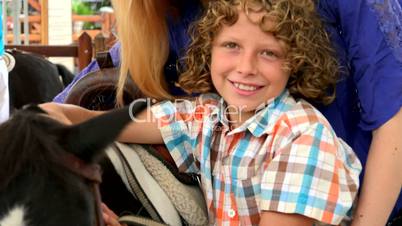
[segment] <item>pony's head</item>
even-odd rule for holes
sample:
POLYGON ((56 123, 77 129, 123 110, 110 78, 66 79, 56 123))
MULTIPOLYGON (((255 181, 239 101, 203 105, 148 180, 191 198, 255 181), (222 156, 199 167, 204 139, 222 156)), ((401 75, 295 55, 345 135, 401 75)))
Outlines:
POLYGON ((143 104, 136 105, 109 112, 77 125, 65 125, 51 118, 43 110, 36 106, 30 106, 18 111, 7 121, 0 125, 0 226, 12 220, 23 225, 94 225, 96 209, 94 197, 90 186, 91 180, 77 173, 77 168, 90 168, 102 154, 105 147, 114 141, 126 124, 131 121, 131 115, 143 108, 143 104))

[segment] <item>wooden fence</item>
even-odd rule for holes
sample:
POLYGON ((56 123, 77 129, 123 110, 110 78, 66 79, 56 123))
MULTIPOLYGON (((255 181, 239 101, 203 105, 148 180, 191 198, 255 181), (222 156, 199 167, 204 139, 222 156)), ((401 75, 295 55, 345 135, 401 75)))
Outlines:
POLYGON ((8 49, 15 49, 23 51, 31 52, 39 54, 44 56, 51 57, 73 57, 78 59, 78 68, 80 71, 86 67, 91 61, 93 56, 92 41, 91 37, 87 33, 83 32, 80 36, 75 44, 67 45, 6 45, 5 48, 8 49))
MULTIPOLYGON (((108 50, 115 40, 112 30, 115 22, 114 13, 105 12, 98 15, 72 15, 72 22, 93 22, 102 24, 101 29, 95 30, 81 30, 74 33, 72 38, 73 42, 71 45, 49 45, 49 36, 48 0, 23 0, 37 11, 39 15, 30 15, 24 10, 26 13, 18 16, 16 21, 16 15, 4 17, 4 13, 2 18, 8 18, 3 23, 3 30, 6 25, 6 21, 11 22, 20 26, 23 22, 24 26, 23 31, 10 33, 4 32, 6 41, 6 48, 36 53, 48 57, 72 57, 76 58, 76 65, 80 71, 87 66, 97 52, 108 50), (14 41, 18 38, 18 42, 14 41)), ((4 0, 3 1, 3 8, 5 5, 4 0)))
MULTIPOLYGON (((16 23, 24 24, 24 31, 11 33, 7 32, 3 32, 6 37, 6 42, 9 44, 37 44, 48 45, 48 37, 49 33, 48 28, 49 21, 48 14, 48 0, 41 0, 39 3, 39 0, 25 0, 32 8, 37 9, 38 15, 31 15, 23 14, 18 16, 18 20, 15 19, 16 16, 6 16, 5 17, 3 13, 3 18, 7 18, 6 21, 14 23, 15 27, 19 27, 16 23), (21 40, 17 42, 14 40, 21 40), (20 37, 16 37, 17 34, 20 37)), ((101 23, 101 29, 93 30, 82 30, 73 34, 72 40, 75 42, 77 41, 81 34, 85 32, 94 40, 96 35, 97 35, 101 32, 105 36, 111 35, 115 21, 115 18, 113 13, 104 12, 99 15, 72 15, 72 22, 75 23, 80 21, 84 22, 88 22, 101 23)), ((5 22, 2 24, 7 26, 5 22)), ((3 3, 4 8, 5 3, 3 3)))

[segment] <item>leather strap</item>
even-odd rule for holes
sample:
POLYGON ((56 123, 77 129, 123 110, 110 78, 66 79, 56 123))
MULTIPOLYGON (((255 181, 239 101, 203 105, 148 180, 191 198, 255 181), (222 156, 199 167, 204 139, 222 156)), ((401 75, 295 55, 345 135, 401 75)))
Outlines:
POLYGON ((108 51, 104 51, 102 52, 98 52, 95 57, 96 60, 98 64, 100 69, 110 68, 114 67, 114 66, 110 53, 108 51))

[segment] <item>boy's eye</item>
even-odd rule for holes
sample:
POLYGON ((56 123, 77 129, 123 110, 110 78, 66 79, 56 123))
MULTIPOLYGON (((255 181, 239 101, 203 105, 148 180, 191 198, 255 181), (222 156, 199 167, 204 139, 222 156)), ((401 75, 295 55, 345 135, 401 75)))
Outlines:
POLYGON ((239 47, 238 46, 236 43, 232 42, 226 42, 222 44, 224 45, 223 46, 227 48, 232 49, 239 47))
POLYGON ((261 53, 262 56, 273 58, 273 57, 277 58, 278 56, 276 53, 270 50, 263 50, 261 53))

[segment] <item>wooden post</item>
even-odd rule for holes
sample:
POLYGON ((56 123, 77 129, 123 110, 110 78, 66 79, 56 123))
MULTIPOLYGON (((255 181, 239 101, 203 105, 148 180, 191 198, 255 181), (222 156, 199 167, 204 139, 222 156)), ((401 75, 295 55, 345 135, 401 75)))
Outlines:
POLYGON ((48 17, 48 0, 42 0, 41 5, 41 43, 42 45, 46 45, 49 43, 49 39, 48 34, 49 34, 48 25, 49 24, 48 17))
POLYGON ((14 24, 13 31, 13 35, 14 39, 13 40, 13 44, 21 44, 21 36, 20 38, 21 33, 21 29, 19 17, 20 17, 21 6, 21 2, 17 0, 18 1, 12 1, 11 3, 13 22, 13 26, 14 24))
POLYGON ((28 0, 29 5, 36 10, 36 11, 41 12, 41 6, 39 2, 39 0, 28 0))
POLYGON ((92 58, 93 51, 92 50, 92 44, 91 37, 85 32, 81 34, 78 40, 78 64, 80 72, 83 69, 91 62, 92 58))

